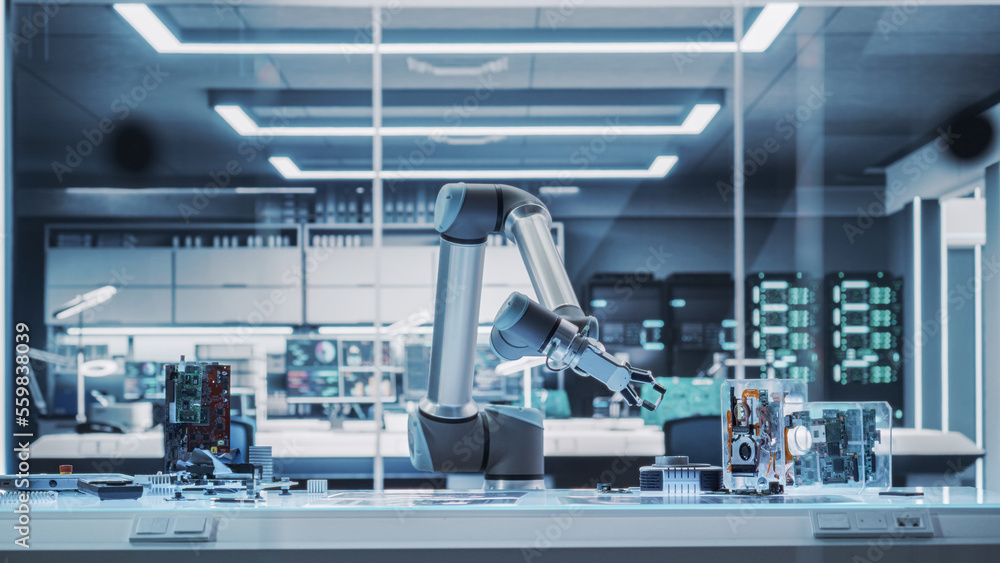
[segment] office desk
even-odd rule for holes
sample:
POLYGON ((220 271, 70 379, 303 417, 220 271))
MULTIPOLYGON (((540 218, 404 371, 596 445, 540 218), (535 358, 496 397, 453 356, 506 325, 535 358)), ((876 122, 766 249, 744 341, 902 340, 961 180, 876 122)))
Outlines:
POLYGON ((664 497, 633 493, 603 494, 580 489, 504 493, 421 491, 294 493, 284 496, 268 490, 259 504, 238 504, 211 500, 199 491, 186 493, 187 501, 166 500, 170 493, 148 494, 136 501, 102 501, 81 493, 61 493, 52 501, 37 501, 31 508, 30 551, 14 546, 13 513, 5 509, 0 517, 0 529, 11 562, 115 561, 172 562, 202 558, 213 563, 271 560, 281 557, 382 561, 393 555, 412 561, 473 560, 478 561, 634 561, 637 556, 662 560, 677 558, 725 561, 894 561, 995 560, 1000 548, 1000 495, 968 488, 926 489, 923 497, 822 495, 757 497, 720 494, 664 497), (198 535, 176 529, 205 530, 198 535))

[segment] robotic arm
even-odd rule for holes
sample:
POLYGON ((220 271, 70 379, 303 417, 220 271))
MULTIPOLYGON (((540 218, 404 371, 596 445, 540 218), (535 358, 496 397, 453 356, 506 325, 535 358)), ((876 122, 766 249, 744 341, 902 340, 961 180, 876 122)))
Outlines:
POLYGON ((512 294, 498 313, 489 341, 499 357, 512 360, 527 356, 546 356, 552 369, 567 369, 601 380, 610 390, 621 393, 626 402, 652 410, 660 404, 642 400, 633 385, 650 383, 661 396, 666 392, 646 370, 638 370, 608 354, 597 339, 597 322, 582 312, 551 236, 551 217, 541 201, 526 192, 504 184, 446 184, 439 193, 435 209, 435 226, 441 237, 428 392, 416 412, 411 413, 408 428, 411 461, 416 469, 445 472, 485 472, 487 489, 540 488, 543 471, 542 414, 535 409, 490 405, 481 411, 472 400, 474 357, 487 235, 501 232, 516 243, 542 305, 517 292, 512 294))

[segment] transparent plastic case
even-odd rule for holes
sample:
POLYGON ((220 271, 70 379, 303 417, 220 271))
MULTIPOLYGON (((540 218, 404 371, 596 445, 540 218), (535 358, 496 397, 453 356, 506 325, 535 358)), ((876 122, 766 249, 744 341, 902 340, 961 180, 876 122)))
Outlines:
POLYGON ((795 490, 828 489, 848 489, 859 492, 869 488, 887 488, 891 486, 891 409, 887 402, 809 402, 800 409, 787 412, 785 438, 787 451, 786 480, 795 490))
POLYGON ((723 487, 732 492, 779 493, 784 491, 787 481, 787 466, 791 461, 785 451, 785 433, 786 415, 792 412, 801 412, 805 410, 807 392, 805 382, 800 380, 749 379, 724 381, 721 388, 723 452, 723 487))

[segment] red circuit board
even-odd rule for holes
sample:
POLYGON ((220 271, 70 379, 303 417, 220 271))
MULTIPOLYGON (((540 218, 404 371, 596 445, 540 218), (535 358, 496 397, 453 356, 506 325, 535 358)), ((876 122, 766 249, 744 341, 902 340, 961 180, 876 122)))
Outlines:
POLYGON ((171 469, 172 463, 181 460, 186 461, 189 453, 198 448, 216 454, 230 452, 230 366, 203 362, 186 362, 182 364, 168 364, 164 367, 166 380, 167 420, 165 424, 164 440, 167 468, 171 469))

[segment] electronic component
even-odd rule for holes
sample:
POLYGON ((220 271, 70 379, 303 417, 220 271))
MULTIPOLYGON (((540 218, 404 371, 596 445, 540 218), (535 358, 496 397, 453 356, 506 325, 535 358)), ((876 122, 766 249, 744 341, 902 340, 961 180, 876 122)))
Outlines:
POLYGON ((726 489, 732 492, 776 493, 785 491, 786 457, 784 433, 786 415, 791 409, 800 410, 806 399, 806 386, 803 380, 768 380, 728 380, 723 382, 721 392, 723 410, 722 419, 724 484, 726 489))
MULTIPOLYGON (((641 410, 640 415, 647 425, 662 428, 665 422, 677 419, 708 415, 718 415, 720 411, 719 393, 720 389, 720 379, 707 378, 655 377, 656 381, 666 390, 659 408, 655 411, 641 410)), ((643 399, 655 400, 655 391, 647 386, 641 389, 643 399)))
POLYGON ((889 405, 885 402, 841 403, 814 402, 805 404, 801 410, 789 414, 786 419, 785 439, 787 444, 787 458, 792 463, 786 468, 788 480, 797 488, 837 486, 843 488, 864 489, 868 487, 889 487, 891 483, 891 421, 889 405))
POLYGON ((325 494, 327 491, 328 483, 326 479, 308 479, 307 482, 307 492, 311 494, 325 494))
POLYGON ((110 479, 106 477, 98 479, 88 479, 80 478, 78 481, 78 490, 96 496, 101 500, 131 500, 140 498, 143 493, 143 489, 141 485, 134 482, 130 479, 110 479))
POLYGON ((903 413, 903 280, 881 272, 854 274, 840 272, 827 276, 826 288, 828 303, 827 365, 828 380, 825 386, 825 398, 837 401, 888 401, 894 410, 894 419, 901 420, 903 413))
POLYGON ((687 456, 657 456, 652 466, 641 467, 639 476, 640 486, 640 491, 644 493, 656 493, 684 495, 719 491, 723 486, 723 468, 706 464, 690 463, 687 456))
POLYGON ((77 490, 79 480, 106 480, 131 481, 133 477, 123 474, 105 474, 97 473, 75 474, 70 473, 66 474, 40 474, 18 475, 0 475, 0 490, 58 491, 72 491, 77 490))
POLYGON ((273 465, 272 450, 271 446, 249 446, 248 461, 255 469, 259 468, 263 482, 268 483, 272 482, 273 474, 273 465))
POLYGON ((819 291, 819 283, 804 277, 801 273, 791 274, 770 274, 761 273, 747 277, 747 318, 750 326, 747 332, 747 357, 766 360, 759 368, 761 377, 781 379, 800 379, 810 383, 815 380, 820 369, 819 361, 821 345, 820 332, 822 301, 819 291))
POLYGON ((228 453, 230 449, 230 366, 204 362, 187 362, 182 355, 179 364, 166 364, 164 368, 166 383, 167 420, 164 425, 165 471, 177 471, 177 461, 188 461, 191 452, 198 448, 215 454, 228 453))

